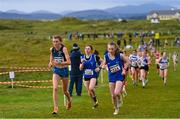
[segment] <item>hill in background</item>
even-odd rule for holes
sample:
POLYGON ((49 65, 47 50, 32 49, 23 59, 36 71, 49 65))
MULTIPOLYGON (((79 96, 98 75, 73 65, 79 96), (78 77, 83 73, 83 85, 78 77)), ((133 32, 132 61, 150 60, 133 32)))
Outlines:
POLYGON ((67 11, 60 13, 55 13, 47 11, 41 10, 30 13, 26 13, 21 11, 15 10, 9 10, 5 12, 0 11, 0 19, 17 19, 36 20, 51 20, 60 19, 63 17, 75 17, 81 19, 91 20, 108 19, 145 19, 147 13, 153 10, 169 10, 174 7, 173 6, 161 5, 153 3, 149 3, 147 4, 137 5, 119 6, 114 7, 105 9, 96 9, 77 11, 67 11))

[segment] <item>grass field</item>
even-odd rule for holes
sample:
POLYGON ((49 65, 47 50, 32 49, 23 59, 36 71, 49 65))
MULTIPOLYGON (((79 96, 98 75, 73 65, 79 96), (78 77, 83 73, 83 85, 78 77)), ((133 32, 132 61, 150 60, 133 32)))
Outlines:
MULTIPOLYGON (((61 118, 69 117, 67 118, 76 117, 76 118, 83 117, 100 118, 104 117, 108 118, 115 117, 147 117, 151 118, 153 117, 158 118, 162 118, 166 117, 170 118, 180 118, 180 103, 179 99, 180 95, 180 90, 179 88, 180 84, 178 83, 179 77, 178 71, 180 70, 179 67, 177 72, 173 72, 171 67, 169 72, 168 81, 168 85, 165 87, 163 86, 162 81, 156 74, 155 67, 152 67, 149 78, 149 83, 147 88, 143 89, 140 85, 136 88, 133 88, 130 78, 128 81, 127 92, 128 90, 128 96, 124 98, 124 103, 122 107, 118 116, 112 116, 113 110, 106 77, 104 78, 105 82, 101 83, 99 80, 99 85, 97 89, 96 88, 98 98, 100 103, 98 108, 94 110, 91 109, 91 102, 83 86, 83 92, 82 97, 73 96, 73 108, 68 112, 63 105, 63 96, 60 89, 59 94, 59 100, 60 114, 54 116, 51 114, 52 108, 52 89, 39 89, 23 88, 17 87, 13 89, 6 87, 1 87, 0 94, 1 94, 0 99, 0 113, 1 117, 5 118, 10 117, 10 118, 14 117, 18 118, 22 117, 27 118, 33 118, 38 117, 49 118, 56 117, 61 118)), ((22 75, 22 77, 30 79, 32 74, 25 74, 27 75, 22 75)), ((45 78, 50 77, 51 73, 45 73, 42 79, 45 78)), ((43 74, 39 73, 38 76, 43 74)))
MULTIPOLYGON (((91 101, 84 87, 82 96, 80 97, 73 96, 73 107, 71 110, 67 111, 63 105, 63 96, 60 88, 59 93, 59 104, 60 114, 56 115, 51 115, 52 107, 52 89, 40 89, 24 88, 16 86, 13 90, 9 85, 0 85, 0 118, 112 118, 116 117, 127 118, 180 118, 180 90, 179 75, 180 70, 179 66, 176 72, 173 71, 172 62, 170 62, 168 81, 168 85, 165 87, 160 77, 156 74, 155 65, 152 65, 149 74, 149 82, 147 88, 143 89, 139 82, 139 87, 133 88, 131 80, 128 76, 128 84, 127 88, 128 96, 124 98, 124 102, 123 106, 120 110, 120 114, 116 116, 113 116, 113 108, 109 91, 108 84, 107 73, 104 71, 104 84, 99 79, 99 84, 96 90, 99 103, 99 107, 93 111, 91 107, 91 101)), ((74 31, 78 30, 80 31, 93 32, 91 25, 94 21, 87 22, 81 21, 64 20, 51 22, 27 21, 20 21, 0 20, 0 67, 9 66, 35 66, 39 67, 43 66, 47 66, 49 58, 49 49, 51 46, 51 42, 48 38, 49 35, 56 34, 60 32, 65 32, 66 29, 74 31), (27 34, 31 31, 35 34, 27 34)), ((96 30, 104 32, 107 28, 113 24, 112 28, 117 31, 127 28, 135 31, 139 24, 142 29, 146 29, 148 24, 146 21, 132 21, 127 25, 115 23, 111 21, 97 22, 100 26, 96 30)), ((51 80, 52 72, 36 72, 32 73, 17 73, 14 81, 43 80, 51 80)), ((78 45, 83 49, 86 44, 91 44, 99 51, 101 56, 106 49, 106 45, 110 40, 99 39, 95 41, 93 40, 78 41, 78 45)), ((172 22, 163 22, 158 28, 163 30, 164 32, 168 32, 167 27, 171 26, 170 30, 173 32, 179 32, 177 29, 179 21, 172 22)), ((169 47, 160 49, 172 54, 173 51, 180 52, 180 48, 171 46, 169 47)), ((0 81, 9 81, 8 75, 0 75, 0 81)), ((65 45, 70 49, 73 43, 77 41, 70 42, 65 40, 65 45)), ((51 83, 31 83, 28 85, 51 85, 51 83)), ((133 45, 137 46, 139 39, 133 39, 133 45)), ((165 38, 174 38, 174 35, 162 36, 165 38)), ((148 29, 149 30, 155 29, 157 26, 153 26, 148 29)))

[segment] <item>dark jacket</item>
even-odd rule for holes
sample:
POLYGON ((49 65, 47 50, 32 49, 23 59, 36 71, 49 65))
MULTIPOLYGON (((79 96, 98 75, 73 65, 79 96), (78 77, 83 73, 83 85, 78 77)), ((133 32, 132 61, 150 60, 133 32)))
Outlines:
POLYGON ((70 74, 72 76, 77 76, 82 75, 82 71, 80 71, 79 67, 81 62, 81 58, 82 54, 81 54, 80 50, 72 50, 70 54, 71 65, 71 69, 70 74))

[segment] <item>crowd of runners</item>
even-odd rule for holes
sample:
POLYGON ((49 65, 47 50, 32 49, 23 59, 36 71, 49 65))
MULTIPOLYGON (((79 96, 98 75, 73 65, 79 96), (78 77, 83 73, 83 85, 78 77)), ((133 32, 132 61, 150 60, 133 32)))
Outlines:
MULTIPOLYGON (((84 49, 85 53, 81 55, 80 60, 80 64, 78 68, 83 72, 84 85, 93 103, 93 109, 98 108, 98 97, 95 91, 95 89, 99 75, 100 70, 107 70, 108 74, 109 87, 114 109, 114 115, 118 114, 123 102, 122 97, 127 95, 126 88, 125 90, 127 77, 128 75, 132 80, 132 85, 135 87, 141 85, 143 89, 147 86, 149 79, 148 75, 150 74, 149 69, 152 69, 152 66, 156 64, 157 72, 158 73, 154 75, 159 75, 162 79, 163 85, 165 86, 167 85, 169 61, 172 59, 174 70, 175 72, 178 60, 178 55, 175 51, 170 58, 168 53, 164 51, 161 52, 156 49, 151 42, 147 43, 141 43, 138 48, 134 49, 127 53, 126 51, 121 49, 117 43, 113 42, 109 42, 106 47, 108 48, 104 53, 104 59, 92 51, 94 50, 92 45, 86 45, 84 49)), ((72 106, 72 97, 68 90, 68 67, 71 63, 71 61, 67 48, 63 45, 61 36, 53 36, 52 38, 53 46, 50 50, 50 61, 49 66, 53 71, 53 97, 54 107, 53 114, 58 114, 58 80, 61 79, 62 81, 62 87, 64 95, 67 97, 67 109, 70 109, 72 106)))

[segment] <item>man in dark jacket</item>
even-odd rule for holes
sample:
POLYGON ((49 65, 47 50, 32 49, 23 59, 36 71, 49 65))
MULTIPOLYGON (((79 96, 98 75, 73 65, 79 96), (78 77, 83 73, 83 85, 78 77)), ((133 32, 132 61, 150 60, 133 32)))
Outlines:
POLYGON ((72 96, 74 84, 75 84, 76 91, 76 95, 79 96, 81 96, 82 88, 82 71, 80 71, 79 66, 81 62, 81 54, 80 49, 78 45, 79 44, 74 43, 73 45, 73 49, 72 49, 70 54, 71 64, 70 78, 69 91, 70 95, 72 96))

